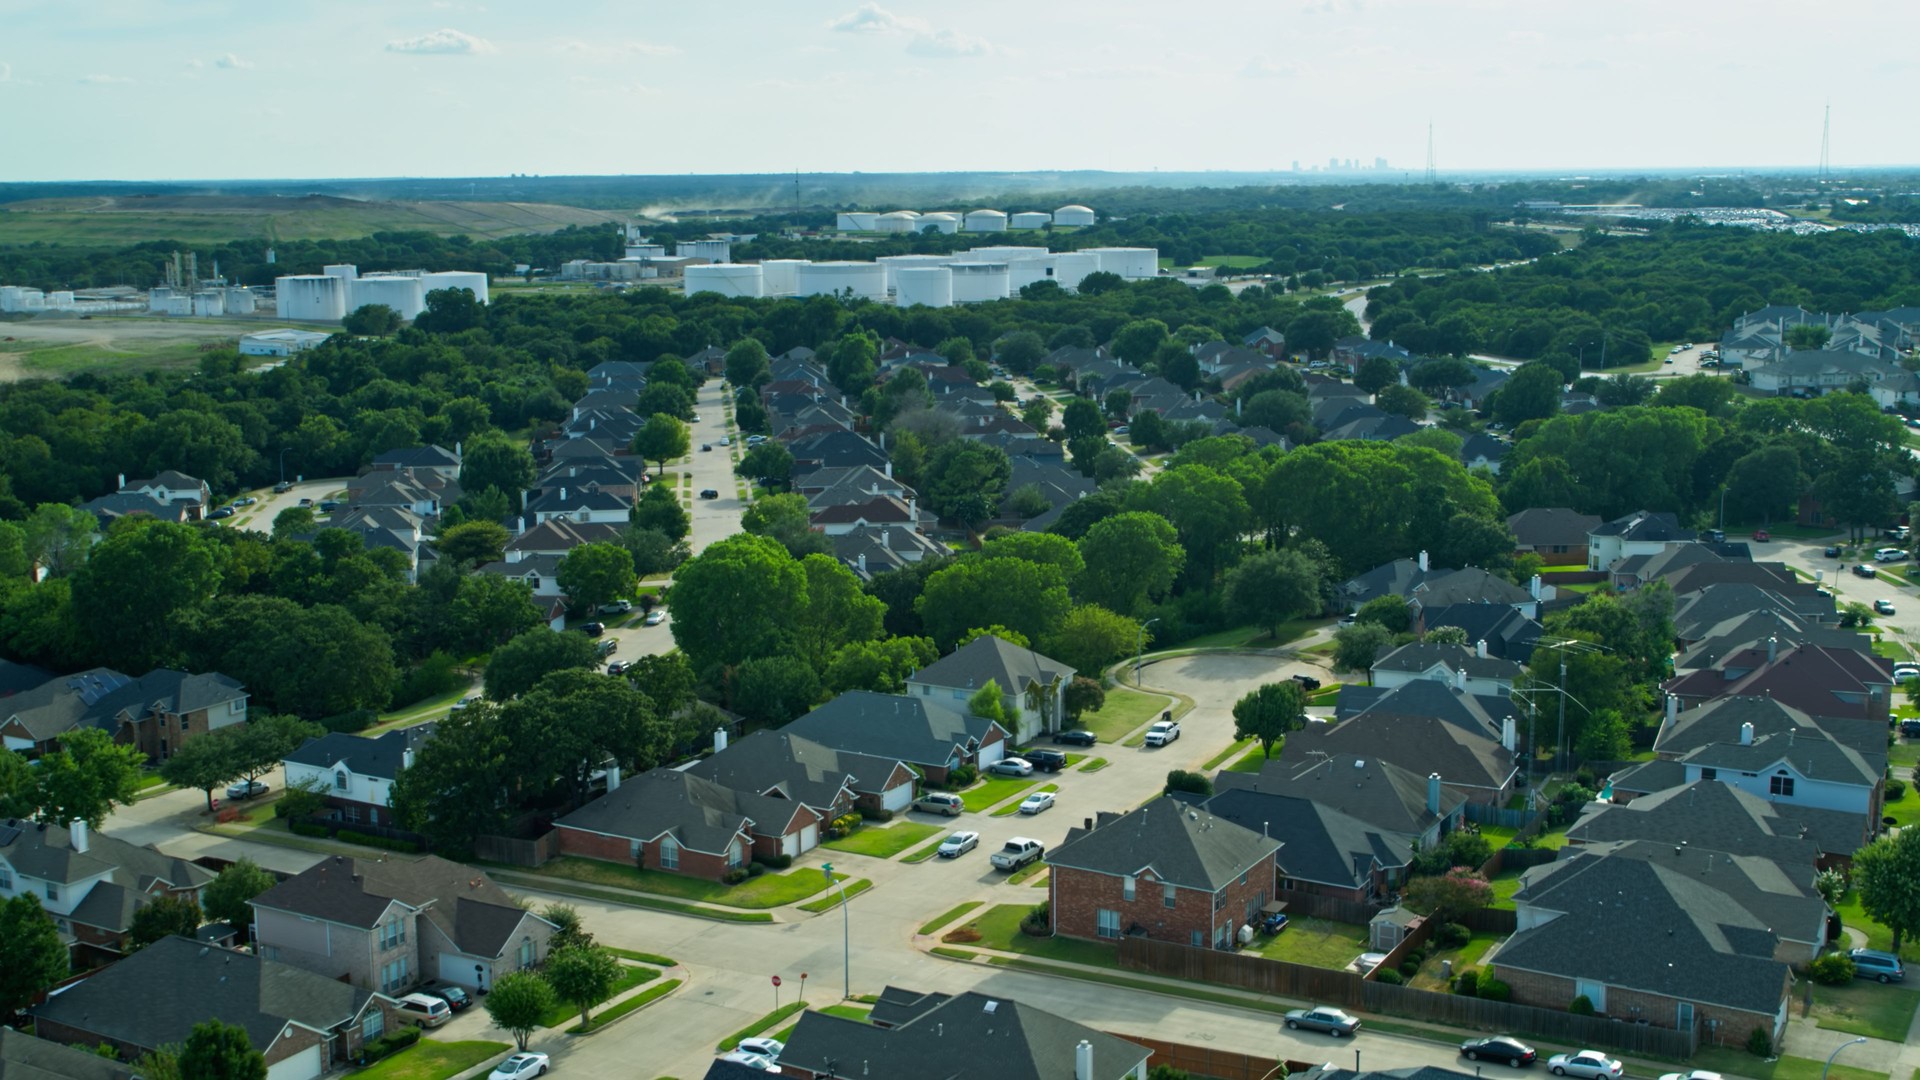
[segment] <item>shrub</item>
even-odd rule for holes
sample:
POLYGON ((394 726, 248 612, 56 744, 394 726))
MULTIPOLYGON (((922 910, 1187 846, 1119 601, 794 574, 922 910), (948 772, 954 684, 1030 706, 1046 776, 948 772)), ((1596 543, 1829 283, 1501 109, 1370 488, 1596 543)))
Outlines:
POLYGON ((959 790, 970 786, 978 780, 979 773, 975 766, 968 764, 962 764, 951 769, 948 774, 946 785, 949 790, 959 790))
POLYGON ((727 871, 723 878, 724 883, 730 885, 736 885, 746 880, 749 876, 749 872, 744 868, 735 868, 727 871))
POLYGON ((1568 1008, 1568 1012, 1574 1015, 1585 1016, 1593 1016, 1596 1010, 1590 998, 1586 995, 1578 995, 1573 999, 1568 1008))
POLYGON ((1509 985, 1491 975, 1490 969, 1482 969, 1478 977, 1477 996, 1487 1000, 1500 1001, 1510 1000, 1511 992, 1509 985))
POLYGON ((318 722, 330 732, 355 733, 373 725, 378 720, 378 713, 371 709, 359 709, 323 718, 318 722))
POLYGON ((288 827, 290 832, 296 835, 311 837, 325 837, 329 835, 326 827, 315 823, 304 821, 290 821, 288 827))
POLYGON ((1388 985, 1403 985, 1405 980, 1401 972, 1391 969, 1384 969, 1376 972, 1373 977, 1376 982, 1388 985))
POLYGON ((756 878, 763 875, 767 870, 767 866, 757 861, 753 861, 745 868, 749 878, 756 878))
POLYGON ((1044 901, 1033 906, 1023 918, 1020 925, 1022 931, 1031 935, 1042 936, 1050 934, 1052 930, 1050 901, 1044 901))
POLYGON ((758 855, 754 856, 754 862, 762 864, 771 869, 782 870, 790 868, 792 861, 792 856, 784 853, 777 853, 772 855, 758 855))
POLYGON ((873 809, 862 807, 858 812, 860 818, 865 821, 882 822, 889 822, 893 820, 895 815, 893 811, 885 809, 873 809))
POLYGON ((1751 1033, 1747 1041, 1747 1049, 1749 1053, 1762 1058, 1771 1057, 1773 1049, 1771 1037, 1765 1028, 1756 1026, 1751 1033))
POLYGON ((1845 953, 1835 952, 1822 955, 1808 965, 1808 975, 1814 981, 1823 985, 1836 986, 1849 984, 1856 976, 1856 967, 1854 961, 1845 953))
POLYGON ((1467 944, 1471 937, 1471 932, 1465 925, 1455 922, 1442 923, 1436 930, 1432 938, 1439 948, 1458 948, 1467 944))
POLYGON ((1846 873, 1837 866, 1820 872, 1816 877, 1815 883, 1817 891, 1830 906, 1837 908, 1849 887, 1846 873))
POLYGON ((1409 958, 1399 965, 1398 974, 1406 978, 1411 978, 1418 974, 1420 967, 1420 963, 1409 958))
POLYGON ((1889 779, 1885 785, 1885 800, 1890 802, 1903 800, 1908 790, 1908 785, 1905 781, 1898 779, 1889 779))
POLYGON ((1182 792, 1203 795, 1211 795, 1215 789, 1212 780, 1203 773, 1199 772, 1175 769, 1168 772, 1165 787, 1166 792, 1182 792))
POLYGON ((1417 966, 1424 963, 1428 958, 1428 954, 1423 948, 1416 948, 1409 951, 1406 955, 1405 960, 1417 966))
POLYGON ((403 1027, 383 1035, 365 1044, 362 1051, 363 1062, 373 1062, 416 1043, 421 1035, 421 1029, 417 1027, 403 1027))
POLYGON ((1459 996, 1475 997, 1478 993, 1478 972, 1474 969, 1468 968, 1460 972, 1453 981, 1453 992, 1459 996))

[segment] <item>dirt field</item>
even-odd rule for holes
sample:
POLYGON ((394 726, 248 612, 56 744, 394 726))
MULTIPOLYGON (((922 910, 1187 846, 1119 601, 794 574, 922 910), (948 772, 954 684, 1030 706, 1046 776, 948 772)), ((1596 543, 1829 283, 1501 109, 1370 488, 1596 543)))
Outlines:
POLYGON ((192 367, 203 348, 233 344, 242 333, 278 328, 284 325, 270 320, 251 321, 97 317, 85 320, 69 318, 0 322, 0 382, 39 377, 62 378, 88 370, 132 371, 166 367, 192 367))
POLYGON ((556 230, 563 227, 621 220, 625 215, 555 204, 463 201, 367 201, 315 195, 301 197, 243 196, 146 196, 24 200, 0 206, 0 245, 43 242, 67 246, 114 246, 163 239, 192 243, 246 239, 341 239, 359 237, 385 230, 417 230, 445 235, 466 234, 481 238, 556 230))

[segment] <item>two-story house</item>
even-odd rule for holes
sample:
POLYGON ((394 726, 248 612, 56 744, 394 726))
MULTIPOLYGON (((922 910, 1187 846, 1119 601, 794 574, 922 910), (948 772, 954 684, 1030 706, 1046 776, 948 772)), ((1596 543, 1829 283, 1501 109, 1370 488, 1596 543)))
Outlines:
POLYGON ((158 668, 136 679, 108 668, 98 668, 48 681, 41 686, 0 701, 0 735, 7 748, 33 757, 56 750, 61 736, 84 726, 108 731, 118 743, 134 746, 152 759, 163 760, 189 738, 247 722, 249 696, 239 682, 219 673, 194 673, 158 668))
POLYGON ((333 856, 268 890, 252 901, 257 949, 263 958, 291 965, 368 990, 396 997, 422 981, 443 980, 485 992, 503 974, 534 968, 545 956, 554 925, 520 906, 483 872, 433 856, 416 859, 367 859, 333 856))
POLYGON ((1422 848, 1431 848, 1464 822, 1465 794, 1448 789, 1436 772, 1423 778, 1416 772, 1366 754, 1340 753, 1317 756, 1306 762, 1269 761, 1257 775, 1222 771, 1215 780, 1220 790, 1247 789, 1305 799, 1349 815, 1376 828, 1399 835, 1422 848))
POLYGON ((324 793, 327 805, 348 822, 387 826, 394 824, 391 802, 393 785, 402 771, 411 765, 417 750, 432 737, 437 726, 431 723, 389 731, 375 738, 337 731, 309 740, 282 760, 286 789, 302 787, 324 793))
POLYGON ((1504 697, 1511 693, 1514 682, 1526 670, 1520 662, 1489 656, 1485 641, 1474 646, 1412 642, 1383 653, 1370 668, 1374 687, 1392 689, 1417 681, 1441 682, 1478 697, 1504 697))
POLYGON ((1002 692, 1002 705, 1012 722, 1014 742, 1024 743, 1044 733, 1058 730, 1064 717, 1064 693, 1078 669, 990 634, 977 638, 907 678, 906 694, 931 699, 944 699, 950 707, 964 711, 967 701, 990 681, 1002 692))
POLYGON ((1162 798, 1124 815, 1103 814, 1068 832, 1067 840, 1048 854, 1050 902, 1055 933, 1078 937, 1113 940, 1130 933, 1196 947, 1226 947, 1240 926, 1254 922, 1273 894, 1276 840, 1171 798, 1162 798))
POLYGON ((69 943, 75 965, 83 967, 112 962, 124 954, 134 912, 154 896, 198 897, 214 873, 191 862, 163 854, 151 846, 137 846, 90 830, 83 820, 64 828, 23 820, 0 821, 0 897, 34 894, 69 943))
POLYGON ((1671 544, 1693 542, 1696 537, 1695 531, 1680 527, 1676 514, 1658 513, 1642 510, 1592 527, 1587 534, 1588 568, 1594 571, 1611 570, 1616 563, 1629 556, 1658 554, 1671 544))

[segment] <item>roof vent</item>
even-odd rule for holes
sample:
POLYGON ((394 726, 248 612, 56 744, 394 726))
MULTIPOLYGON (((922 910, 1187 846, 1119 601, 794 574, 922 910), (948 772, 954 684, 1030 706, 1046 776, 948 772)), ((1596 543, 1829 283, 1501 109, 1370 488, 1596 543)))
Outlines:
POLYGON ((1353 764, 1356 769, 1365 769, 1365 759, 1356 758, 1353 764))
POLYGON ((990 1014, 994 1014, 997 1010, 999 1002, 990 999, 985 1002, 983 1008, 983 1012, 990 1014))

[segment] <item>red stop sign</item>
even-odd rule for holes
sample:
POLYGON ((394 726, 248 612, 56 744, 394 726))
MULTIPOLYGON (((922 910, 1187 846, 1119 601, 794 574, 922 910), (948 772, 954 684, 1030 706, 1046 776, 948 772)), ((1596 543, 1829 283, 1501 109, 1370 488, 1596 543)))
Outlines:
POLYGON ((783 984, 780 976, 776 974, 771 977, 772 985, 777 988, 783 984))

